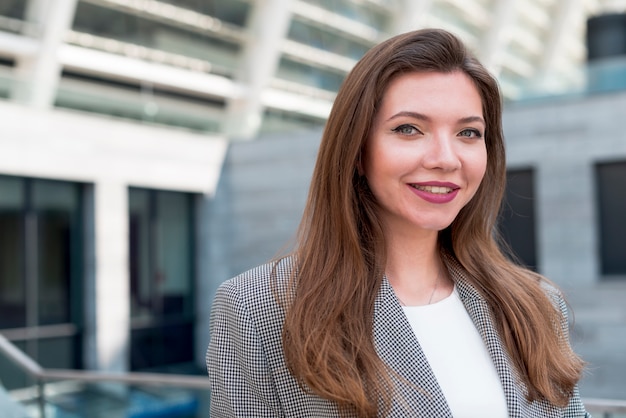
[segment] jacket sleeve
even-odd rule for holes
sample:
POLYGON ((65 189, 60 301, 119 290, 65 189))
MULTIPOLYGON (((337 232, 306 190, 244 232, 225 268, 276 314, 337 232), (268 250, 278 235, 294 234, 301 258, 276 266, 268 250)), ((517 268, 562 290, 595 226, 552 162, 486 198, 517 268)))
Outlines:
MULTIPOLYGON (((592 418, 590 414, 586 410, 579 393, 578 385, 576 385, 568 405, 565 409, 563 415, 564 418, 592 418)), ((569 344, 569 326, 567 305, 565 302, 561 293, 554 289, 551 290, 551 296, 560 309, 562 320, 561 325, 565 339, 566 337, 566 343, 569 344)))
POLYGON ((591 414, 586 411, 579 394, 578 386, 576 386, 573 394, 567 407, 564 412, 563 416, 566 418, 592 418, 591 414))
POLYGON ((222 284, 218 290, 212 306, 210 324, 210 341, 206 355, 207 369, 211 386, 210 417, 279 417, 283 416, 274 381, 269 370, 267 359, 254 324, 246 307, 245 301, 237 290, 237 281, 231 280, 222 284))

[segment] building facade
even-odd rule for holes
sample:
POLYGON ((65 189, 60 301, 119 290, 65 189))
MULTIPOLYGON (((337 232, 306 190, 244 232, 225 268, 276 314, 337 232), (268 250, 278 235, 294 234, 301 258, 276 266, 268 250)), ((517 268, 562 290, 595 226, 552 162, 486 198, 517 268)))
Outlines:
POLYGON ((363 0, 216 0, 208 1, 186 0, 4 0, 0 6, 0 64, 3 96, 30 106, 75 109, 162 125, 178 126, 202 132, 225 134, 230 138, 253 138, 260 133, 323 125, 341 80, 368 48, 395 33, 427 26, 446 28, 460 35, 499 79, 506 97, 516 99, 535 89, 558 91, 582 84, 579 68, 586 58, 584 35, 587 16, 626 7, 624 0, 363 0))

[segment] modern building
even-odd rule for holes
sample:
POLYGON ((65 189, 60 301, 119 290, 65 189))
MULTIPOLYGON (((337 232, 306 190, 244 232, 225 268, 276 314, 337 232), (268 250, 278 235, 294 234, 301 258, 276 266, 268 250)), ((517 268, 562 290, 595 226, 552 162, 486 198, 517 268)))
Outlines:
POLYGON ((518 199, 515 209, 528 211, 528 216, 511 222, 507 230, 523 260, 572 291, 571 303, 577 308, 581 351, 600 367, 587 386, 594 396, 626 397, 623 351, 626 344, 622 281, 612 279, 626 275, 623 247, 619 242, 624 197, 620 195, 625 141, 618 124, 624 104, 624 92, 588 96, 585 36, 586 18, 603 12, 626 10, 626 1, 578 0, 97 0, 4 0, 0 5, 0 111, 2 126, 0 137, 0 332, 45 367, 113 371, 201 371, 208 334, 208 314, 213 291, 221 281, 276 254, 292 235, 300 216, 321 129, 342 79, 368 48, 393 34, 425 26, 443 27, 460 34, 499 78, 507 100, 506 130, 509 146, 512 188, 534 200, 518 199), (575 91, 578 95, 557 101, 528 101, 529 97, 575 91))
POLYGON ((324 124, 335 93, 347 72, 369 47, 395 33, 425 26, 443 27, 460 34, 472 47, 480 58, 499 78, 507 97, 515 99, 531 88, 561 90, 582 83, 578 69, 585 59, 584 29, 587 16, 626 7, 623 0, 301 0, 205 0, 4 0, 0 6, 0 53, 4 95, 15 101, 37 107, 73 109, 160 124, 178 126, 197 131, 224 134, 231 138, 254 138, 258 133, 324 124))

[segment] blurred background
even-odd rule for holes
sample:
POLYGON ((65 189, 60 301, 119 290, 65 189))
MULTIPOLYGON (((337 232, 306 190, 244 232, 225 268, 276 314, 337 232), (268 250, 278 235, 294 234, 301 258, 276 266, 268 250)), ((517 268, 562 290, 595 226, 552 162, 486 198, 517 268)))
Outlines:
POLYGON ((589 364, 580 389, 591 410, 618 418, 626 409, 626 1, 601 0, 0 0, 0 389, 0 410, 9 417, 207 417, 209 397, 204 365, 211 300, 219 283, 286 250, 300 219, 323 125, 342 80, 367 49, 394 34, 423 27, 442 27, 459 35, 499 80, 505 99, 504 129, 507 142, 508 188, 500 229, 520 261, 556 282, 564 290, 572 310, 574 348, 589 364))

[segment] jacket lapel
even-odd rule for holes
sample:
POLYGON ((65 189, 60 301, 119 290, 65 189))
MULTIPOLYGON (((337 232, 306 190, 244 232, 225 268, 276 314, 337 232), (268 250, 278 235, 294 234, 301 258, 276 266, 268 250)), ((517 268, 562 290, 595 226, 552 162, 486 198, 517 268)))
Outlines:
POLYGON ((524 395, 520 391, 519 379, 514 374, 509 356, 505 349, 497 332, 489 306, 476 289, 467 282, 463 273, 452 268, 451 272, 455 281, 459 296, 472 321, 479 332, 494 364, 502 385, 506 399, 509 416, 512 418, 522 417, 520 407, 525 401, 524 395))
POLYGON ((526 397, 527 390, 513 366, 509 355, 504 346, 496 328, 491 311, 487 303, 477 290, 468 282, 462 268, 452 259, 448 264, 451 276, 455 282, 458 293, 469 315, 480 334, 487 348, 499 376, 505 395, 510 418, 516 418, 535 417, 548 418, 561 416, 559 409, 545 401, 529 402, 526 397))
POLYGON ((395 417, 415 416, 426 417, 452 417, 444 396, 425 356, 388 281, 385 277, 375 303, 373 330, 375 344, 379 357, 399 376, 395 376, 396 390, 390 416, 395 417))
MULTIPOLYGON (((397 382, 398 392, 394 399, 403 399, 394 403, 391 416, 407 416, 407 410, 411 415, 424 416, 451 417, 451 412, 434 374, 388 281, 384 278, 375 305, 373 330, 376 348, 380 358, 400 376, 397 382)), ((534 409, 526 400, 524 386, 512 368, 510 359, 497 332, 489 306, 476 289, 468 283, 461 267, 453 263, 449 267, 452 278, 455 282, 458 293, 470 317, 477 328, 485 344, 497 371, 505 394, 510 418, 521 418, 534 409)))

